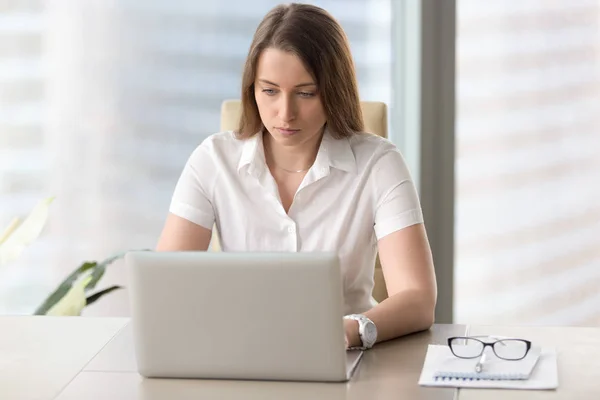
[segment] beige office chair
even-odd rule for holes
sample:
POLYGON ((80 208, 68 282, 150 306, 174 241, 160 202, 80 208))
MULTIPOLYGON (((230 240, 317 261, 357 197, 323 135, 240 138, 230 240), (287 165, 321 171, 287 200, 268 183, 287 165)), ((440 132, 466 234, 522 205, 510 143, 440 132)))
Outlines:
MULTIPOLYGON (((366 131, 383 137, 387 137, 387 108, 384 102, 365 102, 361 102, 366 131)), ((221 131, 225 131, 237 129, 241 110, 241 104, 239 100, 227 100, 223 102, 221 110, 221 131)), ((378 256, 375 267, 373 297, 379 302, 387 298, 387 292, 382 270, 378 256)), ((220 251, 216 226, 213 230, 213 236, 211 242, 211 251, 220 251)))

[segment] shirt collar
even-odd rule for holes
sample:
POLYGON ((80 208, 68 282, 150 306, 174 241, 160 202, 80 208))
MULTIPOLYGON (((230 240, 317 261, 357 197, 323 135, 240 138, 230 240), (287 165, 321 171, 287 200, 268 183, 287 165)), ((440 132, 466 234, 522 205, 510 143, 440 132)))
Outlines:
POLYGON ((261 166, 265 165, 263 141, 263 135, 262 130, 247 139, 244 139, 241 156, 238 165, 238 174, 245 166, 249 166, 248 173, 255 174, 261 170, 261 166))
POLYGON ((322 161, 327 163, 331 167, 342 170, 347 172, 356 173, 357 169, 355 157, 348 138, 346 137, 339 139, 334 138, 328 128, 326 128, 323 137, 319 150, 319 153, 323 153, 322 161))
MULTIPOLYGON (((347 172, 356 173, 357 169, 356 164, 356 160, 348 138, 335 139, 326 127, 315 162, 317 168, 331 167, 342 170, 347 172)), ((238 174, 244 166, 249 166, 248 173, 255 175, 258 174, 266 167, 265 162, 263 142, 263 133, 260 131, 251 137, 244 140, 241 156, 238 165, 238 174)))

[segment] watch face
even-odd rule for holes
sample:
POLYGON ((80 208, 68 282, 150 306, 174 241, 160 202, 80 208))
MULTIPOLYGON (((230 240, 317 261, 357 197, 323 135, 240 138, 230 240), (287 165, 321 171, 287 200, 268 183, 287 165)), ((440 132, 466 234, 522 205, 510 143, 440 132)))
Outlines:
POLYGON ((365 342, 372 344, 376 341, 377 335, 377 331, 376 327, 373 323, 369 322, 365 324, 364 331, 365 342))

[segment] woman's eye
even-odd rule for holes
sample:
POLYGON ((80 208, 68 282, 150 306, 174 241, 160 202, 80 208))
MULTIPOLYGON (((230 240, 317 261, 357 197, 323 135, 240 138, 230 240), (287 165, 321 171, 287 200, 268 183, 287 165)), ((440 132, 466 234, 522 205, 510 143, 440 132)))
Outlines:
POLYGON ((262 92, 268 95, 273 95, 275 94, 275 90, 271 89, 263 89, 262 92))
POLYGON ((306 92, 299 92, 299 95, 302 97, 313 97, 314 95, 314 93, 306 92))

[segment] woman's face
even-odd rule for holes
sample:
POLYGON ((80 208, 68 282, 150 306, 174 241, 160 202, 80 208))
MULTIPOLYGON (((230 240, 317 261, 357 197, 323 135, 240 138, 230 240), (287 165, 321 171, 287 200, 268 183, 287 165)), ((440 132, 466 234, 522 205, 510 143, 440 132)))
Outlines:
POLYGON ((279 144, 286 146, 293 146, 315 141, 319 138, 326 121, 325 113, 316 83, 297 56, 291 53, 276 49, 270 48, 263 51, 258 60, 255 84, 255 97, 262 122, 274 140, 279 144))

